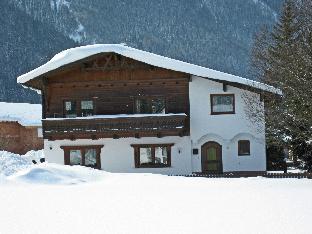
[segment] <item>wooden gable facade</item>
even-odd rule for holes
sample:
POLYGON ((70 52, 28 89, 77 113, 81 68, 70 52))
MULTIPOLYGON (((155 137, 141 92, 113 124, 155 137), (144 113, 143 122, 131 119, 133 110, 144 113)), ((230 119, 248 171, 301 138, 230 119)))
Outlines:
POLYGON ((115 53, 101 53, 62 67, 30 81, 28 85, 40 89, 42 93, 43 119, 43 133, 45 139, 91 139, 128 137, 161 136, 189 135, 189 87, 190 75, 188 74, 157 67, 125 57, 115 53), (133 117, 132 114, 149 114, 149 104, 155 100, 161 100, 165 108, 160 115, 145 115, 133 117), (67 104, 74 106, 75 112, 72 118, 66 118, 67 104), (86 117, 81 102, 92 104, 92 108, 86 117), (143 111, 138 111, 138 102, 144 103, 143 111), (124 114, 129 116, 116 116, 124 114))

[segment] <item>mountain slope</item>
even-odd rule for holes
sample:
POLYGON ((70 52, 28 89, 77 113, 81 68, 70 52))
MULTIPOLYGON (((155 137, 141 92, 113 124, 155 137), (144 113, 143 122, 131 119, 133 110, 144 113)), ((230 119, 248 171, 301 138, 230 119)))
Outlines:
POLYGON ((51 26, 47 25, 35 20, 31 17, 15 7, 0 0, 0 9, 6 14, 0 14, 0 23, 1 27, 0 42, 0 97, 0 101, 29 102, 40 102, 40 97, 33 91, 24 88, 16 83, 16 78, 17 76, 30 70, 49 60, 54 54, 62 50, 75 45, 75 42, 69 39, 62 34, 58 32, 51 26))
MULTIPOLYGON (((28 25, 34 30, 42 25, 54 31, 62 47, 56 42, 50 50, 42 54, 49 57, 59 49, 72 47, 62 41, 68 40, 70 45, 74 39, 78 44, 108 43, 119 43, 123 42, 130 46, 200 65, 241 76, 249 77, 249 53, 253 36, 263 24, 272 25, 277 19, 278 11, 283 0, 183 0, 148 0, 144 1, 128 0, 51 0, 47 1, 27 0, 5 0, 14 5, 14 10, 22 12, 34 21, 32 25, 28 25), (37 27, 34 22, 40 22, 37 27)), ((42 37, 42 33, 33 31, 31 35, 38 38, 42 37)), ((38 67, 44 59, 31 64, 38 67)), ((22 74, 19 70, 16 74, 22 74)))

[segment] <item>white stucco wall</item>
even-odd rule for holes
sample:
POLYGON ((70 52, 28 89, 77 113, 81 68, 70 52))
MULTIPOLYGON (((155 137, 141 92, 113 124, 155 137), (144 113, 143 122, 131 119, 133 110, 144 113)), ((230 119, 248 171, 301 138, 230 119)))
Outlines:
POLYGON ((201 172, 201 146, 207 142, 212 141, 218 142, 222 147, 222 160, 224 172, 233 171, 266 171, 265 137, 264 128, 264 123, 260 123, 260 127, 251 122, 245 112, 246 104, 243 98, 246 95, 255 98, 263 106, 260 100, 260 95, 228 85, 225 93, 221 83, 194 76, 189 84, 190 114, 190 136, 184 137, 165 137, 161 138, 149 137, 139 139, 135 138, 106 139, 92 140, 81 140, 44 141, 44 148, 47 161, 54 163, 64 164, 64 153, 60 146, 88 145, 96 145, 103 144, 104 146, 101 152, 101 163, 102 169, 111 172, 143 172, 167 174, 188 174, 194 172, 201 172), (135 168, 134 163, 134 150, 130 144, 160 144, 163 143, 173 143, 171 159, 171 168, 135 168), (235 94, 235 114, 211 115, 210 94, 225 94, 223 93, 235 94), (251 152, 250 156, 238 156, 238 140, 249 140, 251 152), (192 155, 192 149, 198 149, 198 155, 192 155))
POLYGON ((223 92, 223 84, 202 78, 193 76, 189 86, 190 98, 190 123, 192 147, 199 149, 199 154, 192 156, 193 171, 201 172, 201 146, 209 141, 214 141, 222 145, 222 153, 223 171, 266 171, 265 140, 264 123, 260 123, 260 126, 253 123, 248 117, 246 113, 246 103, 244 100, 245 95, 256 96, 255 100, 258 100, 261 105, 260 99, 260 95, 241 89, 227 85, 227 91, 223 92), (211 115, 210 94, 225 94, 223 93, 235 94, 235 114, 211 115), (250 140, 251 156, 238 156, 238 140, 250 140))
POLYGON ((89 145, 104 145, 101 152, 101 166, 103 170, 111 172, 118 172, 131 173, 129 172, 144 173, 149 172, 149 173, 172 174, 188 174, 192 172, 191 151, 190 137, 167 137, 159 138, 151 137, 141 138, 142 139, 132 138, 108 139, 89 140, 81 139, 73 141, 67 140, 63 140, 51 141, 45 140, 44 145, 45 155, 48 162, 53 163, 64 164, 64 152, 59 146, 89 145), (175 143, 171 149, 171 168, 135 168, 134 159, 134 150, 131 144, 160 144, 163 143, 175 143))

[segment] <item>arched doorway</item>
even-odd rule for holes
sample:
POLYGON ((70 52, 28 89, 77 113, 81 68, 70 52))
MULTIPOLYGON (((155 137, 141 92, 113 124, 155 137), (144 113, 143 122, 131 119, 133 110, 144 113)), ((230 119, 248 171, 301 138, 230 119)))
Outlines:
POLYGON ((206 143, 201 147, 201 158, 202 168, 202 172, 209 173, 221 173, 223 172, 222 159, 222 146, 216 142, 211 141, 206 143))

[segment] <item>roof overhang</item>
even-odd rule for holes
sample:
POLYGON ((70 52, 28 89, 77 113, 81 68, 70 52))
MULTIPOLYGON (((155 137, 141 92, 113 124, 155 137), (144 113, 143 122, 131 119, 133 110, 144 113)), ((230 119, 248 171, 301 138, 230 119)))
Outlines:
POLYGON ((96 44, 94 45, 90 45, 72 48, 63 51, 55 55, 51 60, 39 67, 29 72, 18 77, 17 82, 26 86, 30 86, 29 81, 40 78, 45 74, 78 61, 97 54, 110 52, 119 54, 126 57, 154 66, 185 73, 209 79, 230 84, 238 84, 258 90, 275 94, 282 95, 282 91, 272 86, 259 82, 251 80, 230 74, 218 71, 200 66, 162 56, 148 52, 129 47, 122 44, 96 44))

